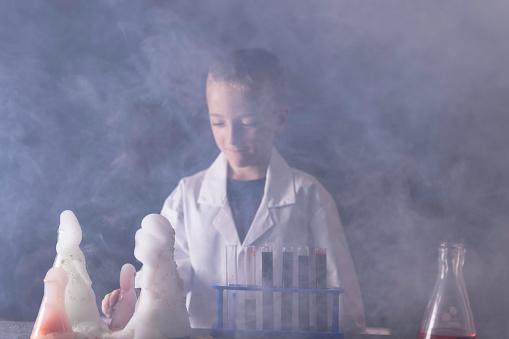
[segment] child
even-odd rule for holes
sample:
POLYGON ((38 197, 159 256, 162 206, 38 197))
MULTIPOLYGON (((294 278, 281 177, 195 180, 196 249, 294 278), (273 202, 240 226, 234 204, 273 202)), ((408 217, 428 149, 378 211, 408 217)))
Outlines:
MULTIPOLYGON (((327 248, 327 271, 329 287, 341 286, 345 288, 341 313, 343 330, 350 332, 364 330, 364 314, 359 286, 334 200, 315 178, 289 166, 273 146, 274 135, 283 129, 288 119, 289 109, 284 102, 284 80, 282 67, 276 55, 262 49, 255 48, 237 50, 215 63, 209 71, 206 86, 206 94, 211 126, 215 141, 221 153, 209 168, 192 176, 183 178, 165 202, 161 214, 171 222, 176 231, 175 258, 184 281, 191 326, 195 328, 210 328, 216 319, 216 291, 210 286, 225 283, 225 245, 237 245, 238 257, 238 282, 243 283, 243 253, 246 246, 256 246, 257 250, 268 242, 274 247, 274 272, 281 272, 281 248, 282 244, 310 246, 311 255, 313 248, 327 248)), ((103 302, 103 312, 108 316, 117 296, 108 294, 103 302)), ((274 273, 274 285, 281 286, 281 277, 274 273)), ((261 283, 261 273, 257 272, 256 282, 261 283)), ((256 265, 261 272, 260 258, 256 265)))

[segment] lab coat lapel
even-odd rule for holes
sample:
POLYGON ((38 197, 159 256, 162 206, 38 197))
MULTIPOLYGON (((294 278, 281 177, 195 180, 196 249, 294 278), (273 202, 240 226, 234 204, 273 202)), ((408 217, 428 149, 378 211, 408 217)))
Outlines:
POLYGON ((218 231, 226 240, 228 244, 233 245, 237 245, 237 248, 239 248, 241 244, 233 218, 229 204, 227 200, 226 200, 216 216, 213 221, 213 225, 218 231))
POLYGON ((224 238, 228 244, 240 246, 240 242, 226 194, 227 166, 227 160, 222 152, 216 159, 206 172, 201 188, 198 199, 198 203, 217 206, 218 212, 212 222, 213 225, 224 238))
POLYGON ((290 205, 295 203, 295 193, 292 170, 276 149, 273 148, 269 165, 267 172, 264 195, 260 205, 250 228, 246 236, 243 246, 247 246, 252 244, 275 225, 273 214, 277 213, 278 208, 283 206, 290 205))
POLYGON ((241 250, 248 246, 252 245, 255 241, 268 231, 274 226, 274 221, 269 210, 265 201, 266 197, 264 196, 257 211, 257 212, 249 229, 243 244, 241 250))

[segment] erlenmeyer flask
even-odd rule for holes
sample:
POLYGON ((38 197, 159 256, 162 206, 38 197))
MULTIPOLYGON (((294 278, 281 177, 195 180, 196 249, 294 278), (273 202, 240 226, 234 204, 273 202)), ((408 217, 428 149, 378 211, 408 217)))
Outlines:
POLYGON ((419 330, 418 339, 475 339, 476 335, 473 318, 470 306, 468 295, 463 276, 463 269, 465 254, 465 250, 462 244, 441 243, 439 247, 439 270, 437 279, 431 297, 429 301, 419 330))

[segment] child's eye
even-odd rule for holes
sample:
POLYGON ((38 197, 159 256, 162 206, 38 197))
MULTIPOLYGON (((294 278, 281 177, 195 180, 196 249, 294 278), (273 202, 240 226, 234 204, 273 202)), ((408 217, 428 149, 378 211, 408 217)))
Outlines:
POLYGON ((254 127, 259 125, 259 121, 251 120, 245 120, 247 121, 242 121, 242 126, 247 127, 254 127))
POLYGON ((212 126, 214 126, 219 127, 224 126, 224 122, 212 122, 212 126))

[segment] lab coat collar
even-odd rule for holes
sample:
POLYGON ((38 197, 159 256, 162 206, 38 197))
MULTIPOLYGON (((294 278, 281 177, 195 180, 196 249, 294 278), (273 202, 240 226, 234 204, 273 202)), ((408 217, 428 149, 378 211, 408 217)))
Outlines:
POLYGON ((267 207, 271 208, 294 204, 295 202, 295 193, 292 170, 277 150, 273 148, 270 162, 267 173, 265 192, 267 207))
POLYGON ((244 247, 250 245, 275 225, 272 215, 271 209, 295 203, 295 194, 292 170, 277 151, 273 147, 267 174, 264 193, 262 200, 249 230, 243 243, 241 245, 227 198, 226 188, 227 176, 227 159, 222 152, 205 173, 198 199, 198 203, 211 205, 219 207, 218 213, 211 224, 219 231, 229 244, 236 244, 239 248, 239 256, 244 247))
MULTIPOLYGON (((290 167, 274 147, 272 151, 266 179, 264 197, 268 208, 278 207, 293 204, 295 203, 295 192, 292 172, 290 167)), ((227 198, 226 192, 227 170, 227 160, 225 154, 221 153, 220 154, 206 172, 204 178, 198 199, 199 203, 217 206, 223 206, 227 198)))
POLYGON ((226 193, 227 170, 228 168, 226 156, 221 152, 216 159, 206 171, 198 198, 198 203, 219 206, 223 206, 227 198, 226 193))

